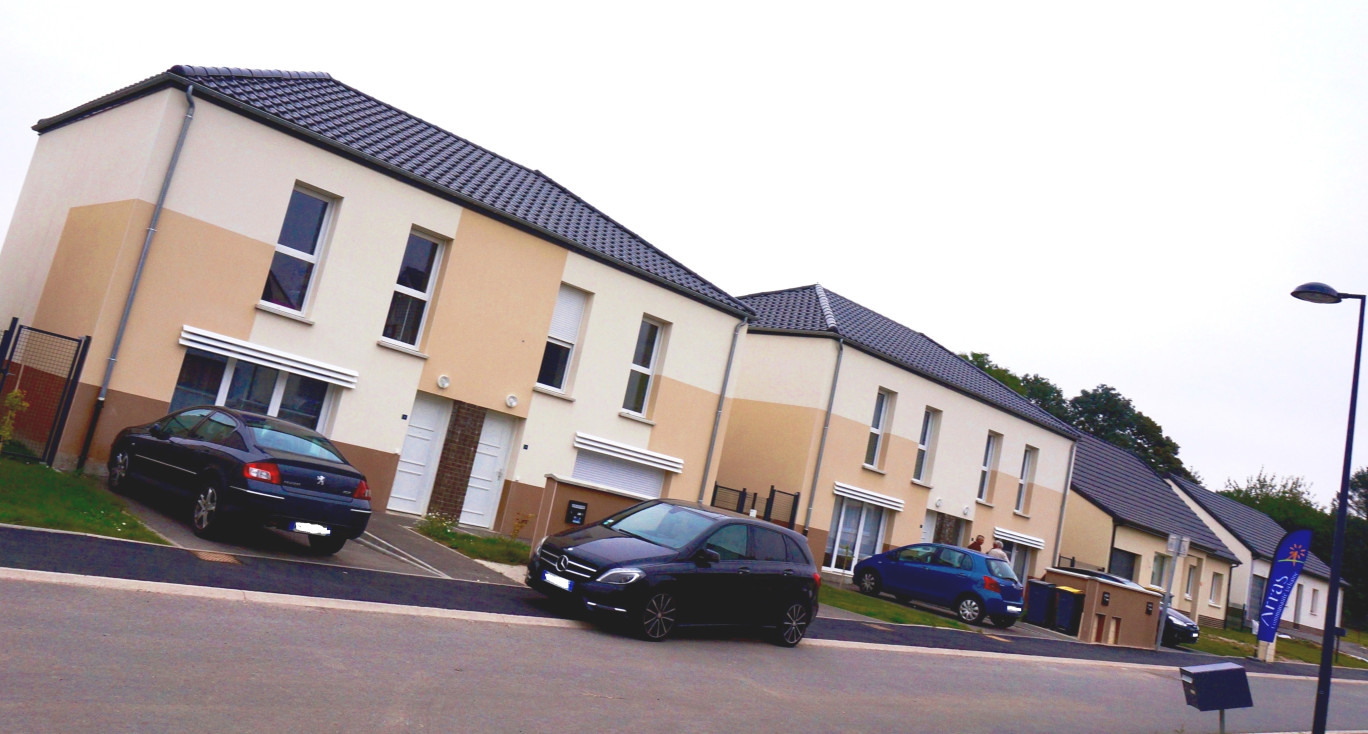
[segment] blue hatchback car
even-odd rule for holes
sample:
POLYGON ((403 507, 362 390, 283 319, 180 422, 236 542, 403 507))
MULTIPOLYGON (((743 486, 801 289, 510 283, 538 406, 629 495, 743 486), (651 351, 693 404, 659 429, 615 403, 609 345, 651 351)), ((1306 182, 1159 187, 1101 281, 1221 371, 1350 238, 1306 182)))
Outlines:
POLYGON ((899 548, 866 558, 854 566, 854 579, 861 592, 876 596, 885 591, 902 601, 911 598, 952 609, 961 621, 977 624, 986 617, 999 627, 1010 627, 1020 617, 1023 607, 1023 587, 1007 562, 961 547, 932 543, 923 543, 899 548))

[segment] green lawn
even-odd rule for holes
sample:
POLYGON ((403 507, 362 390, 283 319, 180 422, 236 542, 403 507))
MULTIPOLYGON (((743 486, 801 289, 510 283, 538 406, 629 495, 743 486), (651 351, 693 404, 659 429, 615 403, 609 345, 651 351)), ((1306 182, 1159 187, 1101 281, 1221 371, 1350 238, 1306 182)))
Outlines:
POLYGON ((899 624, 911 624, 936 627, 947 627, 961 630, 970 628, 958 621, 906 606, 884 598, 877 598, 831 585, 824 585, 819 594, 819 603, 839 608, 876 619, 899 624))
MULTIPOLYGON (((1219 655, 1243 657, 1257 655, 1257 637, 1252 633, 1242 631, 1210 629, 1203 627, 1197 643, 1184 646, 1192 649, 1219 655)), ((1300 639, 1281 639, 1277 641, 1275 654, 1279 660, 1304 662, 1318 664, 1321 658, 1321 645, 1300 639)), ((1355 668, 1368 668, 1368 663, 1341 654, 1337 663, 1340 667, 1355 668)))
POLYGON ((525 543, 500 536, 483 536, 466 533, 456 529, 455 524, 451 519, 436 515, 428 515, 421 519, 413 528, 426 536, 446 545, 471 558, 512 565, 523 565, 527 563, 531 552, 530 546, 525 543))
POLYGON ((40 464, 0 459, 0 523, 66 530, 164 544, 165 540, 149 530, 127 510, 124 500, 104 489, 96 480, 56 471, 40 464))

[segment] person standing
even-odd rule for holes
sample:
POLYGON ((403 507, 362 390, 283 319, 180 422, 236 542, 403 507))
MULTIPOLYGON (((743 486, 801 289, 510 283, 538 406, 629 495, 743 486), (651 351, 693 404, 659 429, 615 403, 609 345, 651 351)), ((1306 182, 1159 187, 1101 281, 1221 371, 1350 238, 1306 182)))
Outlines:
POLYGON ((1010 562, 1010 558, 1003 548, 1003 542, 999 540, 995 540, 992 549, 986 554, 992 557, 1005 561, 1010 562))
POLYGON ((979 535, 966 547, 969 549, 975 551, 982 552, 982 548, 985 538, 983 535, 979 535))

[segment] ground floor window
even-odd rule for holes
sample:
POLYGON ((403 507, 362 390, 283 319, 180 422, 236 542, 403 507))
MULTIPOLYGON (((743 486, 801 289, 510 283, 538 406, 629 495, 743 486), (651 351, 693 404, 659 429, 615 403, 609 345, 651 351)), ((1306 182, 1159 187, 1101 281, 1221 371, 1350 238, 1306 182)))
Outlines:
POLYGON ((171 412, 195 405, 219 405, 274 416, 316 430, 322 423, 329 401, 329 383, 272 367, 189 348, 184 359, 170 406, 171 412))
POLYGON ((1004 551, 1008 554, 1010 563, 1017 578, 1024 581, 1032 568, 1033 554, 1036 549, 1023 544, 1002 540, 1004 551))
POLYGON ((879 552, 882 543, 885 526, 885 508, 837 495, 823 565, 827 568, 843 572, 851 572, 856 562, 879 552))
POLYGON ((1119 576, 1135 581, 1139 558, 1136 554, 1113 547, 1110 557, 1108 571, 1119 576))

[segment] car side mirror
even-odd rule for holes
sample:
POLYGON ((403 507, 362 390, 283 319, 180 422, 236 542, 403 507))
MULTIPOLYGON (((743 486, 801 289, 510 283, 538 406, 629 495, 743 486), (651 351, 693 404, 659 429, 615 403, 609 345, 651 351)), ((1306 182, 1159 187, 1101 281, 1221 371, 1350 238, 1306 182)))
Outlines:
POLYGON ((164 439, 168 433, 159 425, 153 425, 149 430, 149 434, 156 439, 164 439))
POLYGON ((707 548, 703 548, 696 553, 694 559, 699 565, 710 565, 718 563, 722 560, 718 552, 707 548))

